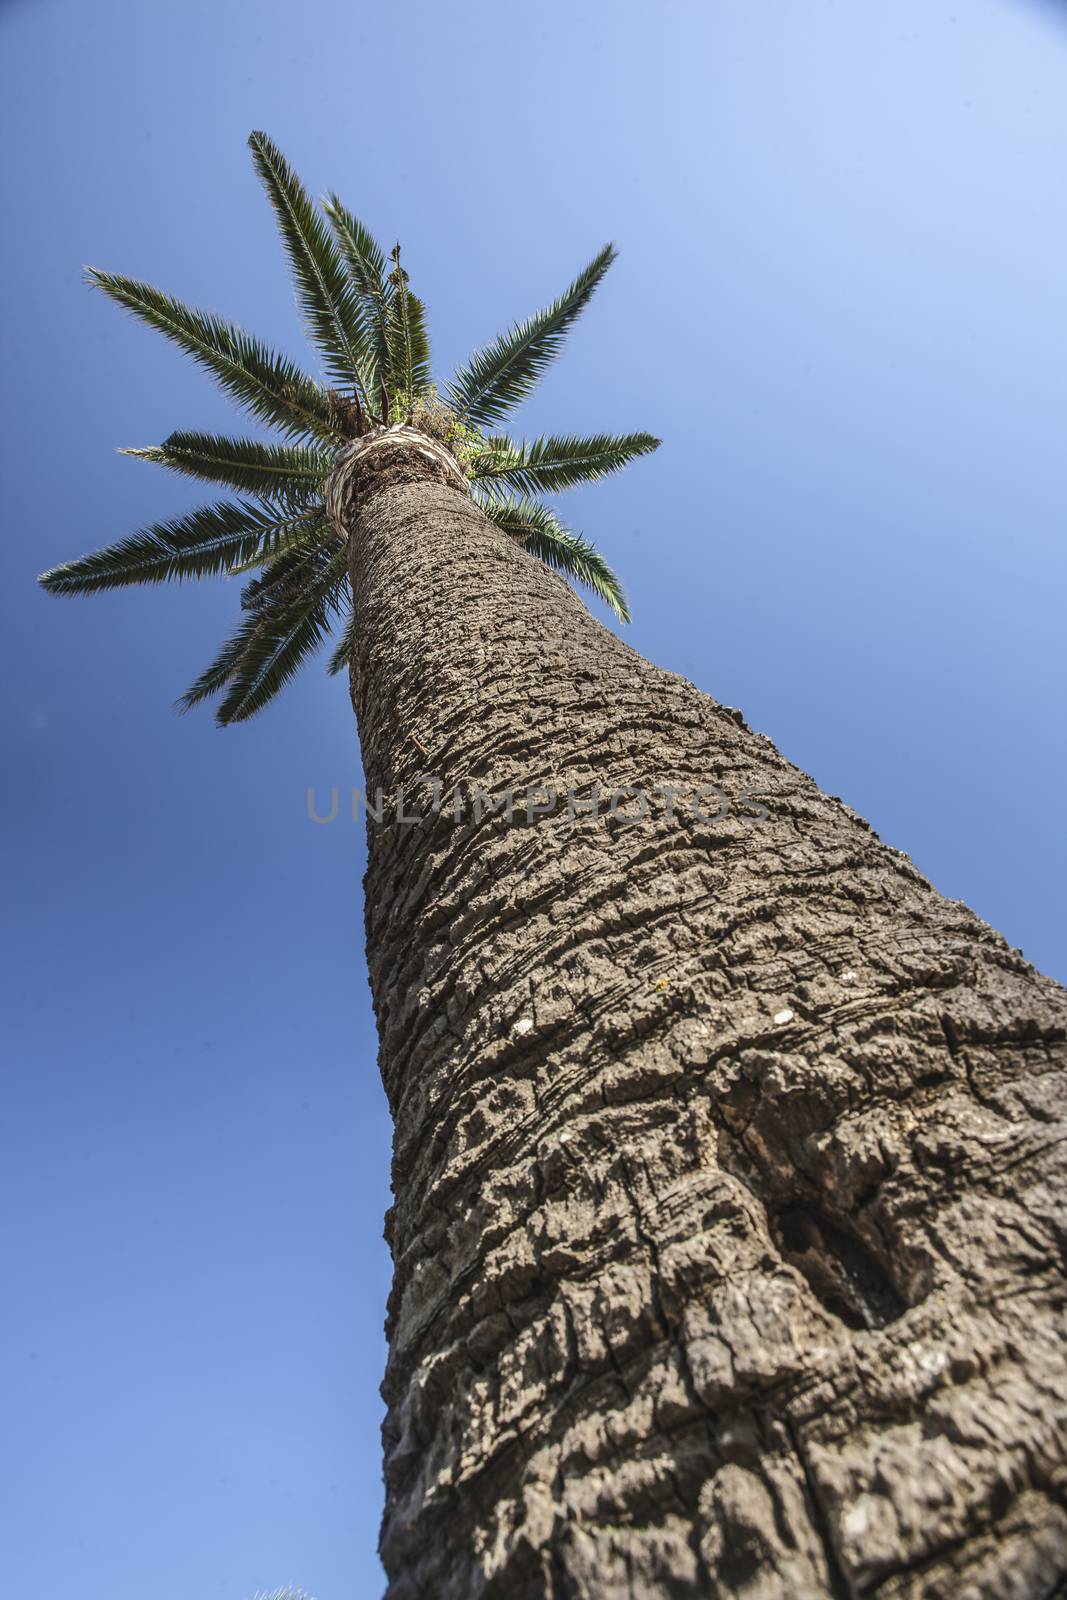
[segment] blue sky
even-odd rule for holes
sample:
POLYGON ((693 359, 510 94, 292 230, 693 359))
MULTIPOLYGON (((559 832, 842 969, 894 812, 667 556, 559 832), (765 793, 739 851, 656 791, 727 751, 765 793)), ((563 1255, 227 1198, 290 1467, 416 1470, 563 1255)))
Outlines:
POLYGON ((289 1582, 330 1600, 381 1592, 375 1553, 389 1143, 361 947, 363 840, 353 825, 311 826, 305 790, 359 782, 358 751, 344 687, 314 667, 260 720, 226 732, 169 710, 235 616, 235 584, 59 601, 34 590, 38 570, 203 500, 193 485, 114 453, 185 427, 236 430, 236 413, 187 362, 80 283, 83 261, 144 277, 302 354, 298 314, 244 141, 254 126, 272 134, 315 192, 335 186, 389 245, 400 236, 416 290, 429 301, 439 370, 556 293, 608 237, 622 256, 522 422, 526 431, 648 427, 666 441, 658 455, 564 505, 621 569, 634 603, 633 645, 733 705, 953 896, 965 899, 1047 972, 1067 978, 1063 917, 1065 806, 1063 600, 1067 565, 1066 24, 1060 6, 1032 0, 670 0, 665 4, 370 5, 191 0, 180 8, 125 1, 18 0, 0 10, 7 530, 3 545, 4 878, 11 913, 4 969, 3 1264, 4 1580, 26 1600, 76 1592, 81 1600, 235 1600, 289 1582))

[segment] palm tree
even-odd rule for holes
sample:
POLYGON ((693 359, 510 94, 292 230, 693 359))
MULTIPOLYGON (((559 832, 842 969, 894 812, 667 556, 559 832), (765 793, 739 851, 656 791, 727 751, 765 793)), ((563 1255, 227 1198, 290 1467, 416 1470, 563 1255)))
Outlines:
POLYGON ((331 670, 349 669, 372 815, 366 888, 368 958, 395 1135, 383 1534, 389 1600, 611 1600, 617 1596, 1046 1596, 1067 1573, 1064 1131, 1067 995, 962 904, 946 900, 842 802, 826 796, 735 712, 643 660, 589 614, 559 573, 586 584, 624 618, 622 590, 601 557, 536 497, 612 470, 656 445, 648 434, 514 441, 495 431, 531 390, 614 258, 606 247, 553 305, 488 345, 438 393, 431 383, 424 314, 403 269, 332 196, 318 213, 272 143, 251 139, 330 386, 314 382, 244 333, 139 283, 94 270, 91 281, 186 350, 285 441, 276 445, 182 433, 137 454, 240 494, 44 574, 57 594, 213 573, 249 572, 240 627, 182 702, 219 696, 219 721, 242 720, 262 707, 337 623, 331 670))

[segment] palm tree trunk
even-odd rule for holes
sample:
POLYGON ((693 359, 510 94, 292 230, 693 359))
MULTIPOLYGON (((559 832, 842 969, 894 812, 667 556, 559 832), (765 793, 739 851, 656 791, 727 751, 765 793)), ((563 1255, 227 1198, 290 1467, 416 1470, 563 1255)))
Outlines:
POLYGON ((624 1597, 987 1597, 1048 1595, 1067 1570, 1064 1056, 1067 996, 961 903, 946 900, 846 805, 825 795, 736 714, 644 660, 591 618, 565 584, 485 521, 438 450, 420 455, 406 435, 370 454, 357 446, 333 482, 332 512, 349 539, 358 639, 352 682, 370 800, 382 789, 383 821, 371 821, 366 932, 384 1079, 396 1124, 385 1461, 387 1504, 381 1541, 391 1600, 620 1600, 624 1597), (474 792, 511 789, 515 810, 474 814, 474 792), (444 804, 419 824, 397 822, 428 807, 439 778, 444 804), (600 817, 576 809, 599 793, 600 817))

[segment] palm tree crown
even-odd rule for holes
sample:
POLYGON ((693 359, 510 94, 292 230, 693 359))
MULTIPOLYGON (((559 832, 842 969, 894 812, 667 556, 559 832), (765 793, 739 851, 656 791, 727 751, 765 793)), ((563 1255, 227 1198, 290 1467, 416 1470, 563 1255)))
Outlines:
POLYGON ((123 452, 238 491, 240 496, 150 527, 40 576, 51 593, 70 594, 214 574, 255 573, 242 589, 243 622, 178 703, 184 709, 217 695, 220 724, 247 719, 267 703, 339 624, 342 631, 327 668, 334 674, 347 667, 354 633, 345 545, 327 517, 323 491, 339 450, 366 434, 407 423, 446 446, 487 516, 529 552, 592 590, 625 622, 629 617, 620 582, 591 543, 566 527, 538 495, 602 476, 658 446, 651 434, 550 436, 519 442, 494 429, 530 394, 615 257, 607 245, 555 302, 480 350, 439 392, 432 381, 424 306, 409 288, 398 244, 388 256, 333 194, 317 208, 272 141, 257 131, 249 140, 258 172, 276 214, 301 306, 329 382, 320 384, 238 328, 213 315, 195 310, 144 283, 90 268, 88 280, 180 346, 258 419, 282 433, 282 444, 179 431, 160 445, 123 452))

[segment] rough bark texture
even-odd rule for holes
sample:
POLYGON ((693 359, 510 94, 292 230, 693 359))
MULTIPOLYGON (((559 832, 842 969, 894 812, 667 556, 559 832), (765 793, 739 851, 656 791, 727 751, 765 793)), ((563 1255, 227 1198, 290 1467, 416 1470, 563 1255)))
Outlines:
POLYGON ((1067 1573, 1064 1057, 1067 996, 961 903, 946 900, 842 802, 826 796, 734 712, 645 661, 592 619, 564 583, 487 524, 442 465, 399 440, 337 480, 333 510, 350 537, 359 635, 352 682, 369 790, 416 795, 419 774, 495 790, 548 782, 586 797, 624 785, 718 786, 734 800, 728 815, 702 823, 682 798, 644 818, 492 814, 456 823, 451 808, 417 826, 371 823, 366 930, 384 1079, 396 1124, 385 1458, 387 1504, 381 1544, 392 1600, 615 1600, 669 1596, 995 1600, 1052 1596, 1067 1573), (762 791, 765 820, 739 800, 762 791))

